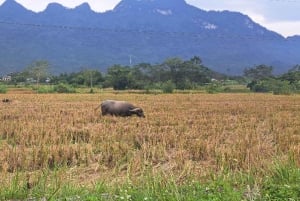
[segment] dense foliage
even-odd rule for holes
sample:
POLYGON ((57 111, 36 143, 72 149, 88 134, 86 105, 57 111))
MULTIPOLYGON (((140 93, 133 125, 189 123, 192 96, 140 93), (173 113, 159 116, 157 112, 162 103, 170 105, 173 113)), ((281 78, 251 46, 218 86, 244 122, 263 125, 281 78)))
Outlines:
POLYGON ((0 93, 6 93, 7 91, 7 87, 4 85, 0 84, 0 93))
MULTIPOLYGON (((59 75, 51 75, 49 71, 51 65, 46 61, 35 61, 22 72, 10 73, 11 81, 6 83, 16 85, 20 84, 31 85, 36 85, 36 90, 40 93, 49 93, 53 92, 66 93, 70 93, 75 92, 75 88, 82 87, 90 87, 93 93, 93 87, 102 88, 113 88, 114 90, 137 89, 145 90, 158 89, 165 93, 171 93, 176 89, 182 90, 199 89, 204 89, 209 93, 228 92, 232 92, 231 88, 227 85, 246 85, 252 92, 271 92, 274 94, 286 94, 299 93, 300 89, 300 65, 296 65, 286 73, 274 76, 272 66, 262 65, 255 66, 251 68, 245 68, 243 76, 229 76, 214 71, 203 65, 202 60, 196 56, 188 60, 183 60, 179 58, 170 58, 159 64, 154 64, 142 63, 132 66, 114 65, 108 68, 105 73, 92 69, 85 69, 78 72, 67 73, 63 73, 59 75), (39 83, 44 83, 56 86, 52 87, 39 86, 39 83)), ((241 91, 236 90, 236 92, 244 92, 247 90, 241 91)))
MULTIPOLYGON (((44 61, 38 61, 34 63, 23 72, 9 74, 13 77, 11 83, 15 84, 22 83, 28 84, 41 82, 55 84, 63 83, 71 85, 75 87, 85 86, 93 88, 93 86, 104 87, 111 87, 117 90, 132 89, 145 89, 158 88, 164 90, 164 88, 183 89, 194 89, 198 86, 210 83, 212 79, 224 79, 226 76, 213 71, 203 65, 201 59, 198 57, 193 57, 192 59, 185 61, 178 58, 172 58, 168 59, 162 63, 153 65, 145 63, 138 64, 130 67, 128 66, 114 65, 108 68, 106 75, 96 70, 87 69, 71 73, 65 73, 55 76, 50 76, 47 68, 49 64, 44 61)), ((172 89, 165 89, 171 93, 172 89)))
POLYGON ((291 70, 284 74, 277 76, 277 77, 273 75, 272 70, 273 70, 271 66, 260 65, 253 68, 247 69, 244 72, 244 76, 248 78, 250 81, 247 86, 248 87, 249 87, 251 91, 256 92, 273 92, 273 94, 285 94, 287 95, 292 93, 296 93, 300 91, 300 66, 298 65, 297 65, 291 69, 291 70))

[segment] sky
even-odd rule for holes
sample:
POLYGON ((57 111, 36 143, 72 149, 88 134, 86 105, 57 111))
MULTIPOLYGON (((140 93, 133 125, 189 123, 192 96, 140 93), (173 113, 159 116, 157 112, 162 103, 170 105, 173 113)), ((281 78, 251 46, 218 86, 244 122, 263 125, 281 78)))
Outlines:
MULTIPOLYGON (((296 35, 300 35, 300 0, 185 0, 189 4, 205 10, 215 10, 219 11, 226 10, 241 12, 249 16, 253 20, 258 23, 270 30, 275 31, 280 34, 286 37, 296 35)), ((66 7, 73 8, 85 2, 88 2, 92 9, 97 12, 104 12, 113 9, 121 0, 15 0, 21 4, 28 9, 35 11, 41 11, 45 9, 50 2, 56 2, 61 4, 66 7)), ((5 0, 0 0, 1 5, 5 0)))

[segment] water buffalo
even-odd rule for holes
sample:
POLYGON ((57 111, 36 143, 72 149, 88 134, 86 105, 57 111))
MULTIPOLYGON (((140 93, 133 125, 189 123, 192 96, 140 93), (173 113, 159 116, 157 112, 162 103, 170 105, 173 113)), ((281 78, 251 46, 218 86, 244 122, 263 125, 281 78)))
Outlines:
POLYGON ((106 115, 109 114, 115 116, 120 116, 124 117, 134 115, 134 114, 138 116, 139 117, 145 117, 145 116, 142 109, 139 107, 137 107, 132 104, 125 101, 108 100, 104 100, 96 109, 98 109, 100 106, 101 108, 102 115, 106 115))
POLYGON ((2 99, 3 104, 4 103, 8 103, 12 101, 11 100, 6 98, 4 99, 2 99))

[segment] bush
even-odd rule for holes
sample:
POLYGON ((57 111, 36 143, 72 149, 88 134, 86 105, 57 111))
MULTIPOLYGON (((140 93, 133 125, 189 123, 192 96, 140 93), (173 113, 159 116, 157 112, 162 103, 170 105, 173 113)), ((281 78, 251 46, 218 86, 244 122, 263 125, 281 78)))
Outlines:
POLYGON ((289 83, 288 81, 281 81, 277 80, 274 85, 273 90, 273 94, 277 95, 281 94, 285 95, 289 95, 293 93, 293 88, 289 83))
POLYGON ((268 80, 264 80, 260 81, 256 81, 252 82, 246 86, 249 87, 251 91, 256 92, 260 92, 264 93, 271 92, 273 87, 272 85, 272 81, 268 80))
POLYGON ((223 90, 221 85, 219 83, 213 82, 215 83, 209 83, 211 84, 207 85, 205 89, 207 93, 211 94, 223 92, 225 90, 223 90))
POLYGON ((4 93, 3 94, 7 92, 7 87, 4 85, 0 84, 0 93, 4 93))
POLYGON ((38 93, 54 93, 55 91, 54 87, 50 86, 40 86, 37 90, 38 93))
POLYGON ((173 93, 173 92, 175 88, 175 84, 170 80, 162 84, 161 88, 162 88, 163 93, 173 93))
POLYGON ((54 91, 56 91, 58 93, 76 93, 76 92, 75 88, 67 84, 60 83, 59 85, 58 83, 58 85, 54 87, 54 91))
POLYGON ((292 85, 296 93, 300 93, 300 81, 293 83, 292 84, 292 85))
POLYGON ((258 92, 273 92, 273 94, 277 95, 282 94, 287 95, 292 94, 294 90, 293 89, 294 87, 288 81, 284 81, 273 79, 265 79, 267 80, 256 81, 252 82, 246 86, 249 87, 251 91, 258 92))
POLYGON ((196 83, 191 82, 191 81, 187 79, 185 80, 184 80, 178 83, 176 83, 176 88, 182 90, 188 90, 195 89, 196 87, 196 83))

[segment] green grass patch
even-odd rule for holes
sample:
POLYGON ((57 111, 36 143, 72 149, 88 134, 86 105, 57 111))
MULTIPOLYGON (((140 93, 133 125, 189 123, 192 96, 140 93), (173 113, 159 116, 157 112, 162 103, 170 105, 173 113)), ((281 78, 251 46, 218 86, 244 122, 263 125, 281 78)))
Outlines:
POLYGON ((67 84, 61 83, 60 83, 54 87, 54 91, 56 91, 58 93, 76 93, 76 89, 72 86, 67 84))
POLYGON ((262 186, 262 190, 263 196, 265 200, 284 200, 288 201, 295 200, 300 200, 300 169, 298 168, 294 165, 288 166, 277 164, 274 169, 271 175, 265 179, 262 186))
POLYGON ((227 201, 256 200, 260 201, 279 200, 300 200, 300 170, 295 166, 290 166, 277 165, 270 174, 263 178, 261 183, 257 183, 255 177, 244 174, 234 173, 236 174, 224 174, 220 176, 213 176, 207 181, 200 181, 189 179, 179 184, 174 178, 164 175, 149 175, 138 179, 133 183, 129 178, 126 183, 111 185, 100 182, 88 187, 65 183, 60 178, 58 173, 54 171, 45 171, 38 177, 34 186, 30 187, 24 175, 17 174, 6 186, 2 186, 0 190, 0 200, 17 200, 32 199, 39 200, 43 199, 50 200, 70 200, 107 201, 127 200, 128 201, 178 201, 227 201))
POLYGON ((42 85, 44 86, 40 86, 37 88, 37 92, 40 93, 55 93, 55 91, 54 86, 48 85, 42 85))
POLYGON ((2 84, 0 84, 0 93, 5 94, 7 91, 7 86, 2 84))

